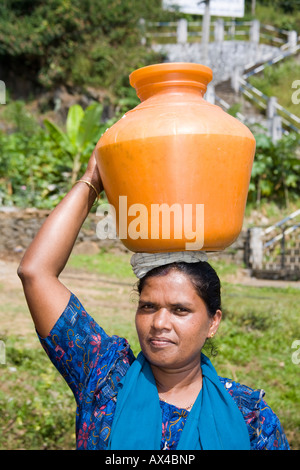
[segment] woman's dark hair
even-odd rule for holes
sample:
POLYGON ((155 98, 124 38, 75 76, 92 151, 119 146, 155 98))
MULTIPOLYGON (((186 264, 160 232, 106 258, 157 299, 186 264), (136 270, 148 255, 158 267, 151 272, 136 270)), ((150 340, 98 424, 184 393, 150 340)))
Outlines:
POLYGON ((142 278, 138 281, 137 288, 140 295, 145 283, 149 277, 166 275, 172 268, 182 272, 187 275, 194 286, 199 297, 205 302, 209 316, 213 317, 218 309, 221 309, 221 289, 220 280, 216 272, 208 262, 203 261, 194 263, 177 262, 154 268, 150 271, 142 278))

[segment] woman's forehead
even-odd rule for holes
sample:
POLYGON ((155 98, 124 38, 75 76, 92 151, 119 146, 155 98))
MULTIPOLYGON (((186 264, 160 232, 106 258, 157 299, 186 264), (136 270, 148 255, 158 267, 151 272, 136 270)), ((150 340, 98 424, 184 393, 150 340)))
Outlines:
POLYGON ((180 299, 188 301, 188 299, 198 297, 196 290, 189 277, 185 274, 177 270, 172 269, 166 275, 152 276, 148 277, 145 281, 140 297, 157 297, 162 296, 170 298, 179 300, 180 299))

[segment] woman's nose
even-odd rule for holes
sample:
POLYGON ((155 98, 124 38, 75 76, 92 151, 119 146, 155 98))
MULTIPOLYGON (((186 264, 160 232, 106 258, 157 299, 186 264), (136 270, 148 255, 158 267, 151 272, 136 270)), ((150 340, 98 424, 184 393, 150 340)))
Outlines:
POLYGON ((155 329, 162 330, 169 330, 171 326, 170 323, 170 315, 169 311, 165 308, 161 308, 156 312, 155 313, 153 317, 153 326, 155 329))

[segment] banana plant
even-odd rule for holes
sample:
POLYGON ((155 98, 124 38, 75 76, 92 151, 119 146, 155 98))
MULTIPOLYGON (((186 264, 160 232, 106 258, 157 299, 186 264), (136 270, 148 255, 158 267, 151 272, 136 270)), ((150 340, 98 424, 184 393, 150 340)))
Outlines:
POLYGON ((97 141, 100 137, 103 131, 103 126, 100 122, 103 108, 99 103, 94 103, 84 110, 81 106, 77 104, 70 107, 68 113, 66 123, 66 130, 65 132, 54 123, 48 120, 44 120, 44 124, 51 137, 60 148, 62 152, 67 154, 71 158, 72 164, 72 170, 71 183, 74 184, 83 163, 87 162, 90 155, 97 141))

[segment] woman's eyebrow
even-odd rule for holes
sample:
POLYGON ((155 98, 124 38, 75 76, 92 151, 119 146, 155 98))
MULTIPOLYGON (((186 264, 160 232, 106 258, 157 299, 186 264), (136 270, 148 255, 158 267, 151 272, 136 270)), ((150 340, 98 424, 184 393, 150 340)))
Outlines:
MULTIPOLYGON (((168 306, 172 308, 187 308, 191 309, 193 306, 194 305, 188 302, 176 302, 174 303, 169 303, 168 306)), ((149 304, 150 305, 154 306, 158 306, 159 304, 150 300, 144 299, 140 299, 139 301, 139 305, 149 304)))
POLYGON ((140 299, 139 301, 139 305, 147 304, 156 305, 157 305, 156 303, 150 300, 144 299, 140 299))

